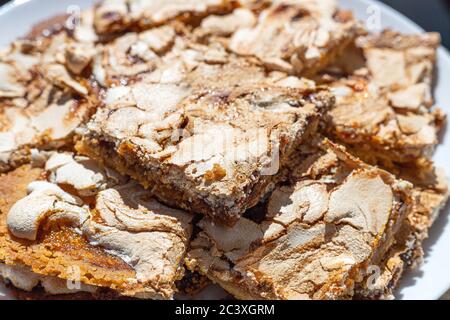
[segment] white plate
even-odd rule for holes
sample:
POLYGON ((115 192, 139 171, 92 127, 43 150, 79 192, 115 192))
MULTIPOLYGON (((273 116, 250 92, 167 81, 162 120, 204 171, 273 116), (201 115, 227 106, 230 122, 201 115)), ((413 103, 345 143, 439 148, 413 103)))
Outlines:
MULTIPOLYGON (((429 238, 425 243, 425 262, 419 269, 412 272, 408 272, 402 280, 396 296, 400 299, 439 299, 450 287, 450 256, 449 252, 450 244, 450 224, 448 216, 450 207, 447 206, 432 229, 429 238)), ((54 15, 73 10, 73 5, 77 4, 82 8, 87 8, 93 4, 94 0, 16 0, 0 9, 0 28, 2 35, 0 39, 0 47, 27 33, 34 24, 54 15)), ((358 18, 369 23, 370 27, 377 29, 388 28, 407 33, 413 33, 424 32, 419 26, 388 6, 372 0, 339 0, 343 8, 351 9, 358 18), (380 25, 375 24, 379 21, 380 25)), ((450 54, 442 47, 439 51, 437 83, 435 93, 436 103, 450 115, 450 54)), ((438 166, 444 167, 449 174, 450 170, 450 142, 449 137, 445 136, 434 158, 438 166)), ((11 297, 5 289, 0 284, 0 300, 11 297)))

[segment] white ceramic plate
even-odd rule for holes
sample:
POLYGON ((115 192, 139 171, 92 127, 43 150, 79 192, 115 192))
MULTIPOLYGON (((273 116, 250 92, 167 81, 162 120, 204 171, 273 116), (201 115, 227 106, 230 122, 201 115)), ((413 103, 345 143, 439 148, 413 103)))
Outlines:
MULTIPOLYGON (((402 280, 396 297, 400 299, 439 299, 450 287, 450 224, 448 215, 450 211, 450 207, 447 206, 432 229, 429 238, 425 243, 425 262, 420 268, 412 272, 408 272, 402 280)), ((94 4, 94 0, 16 0, 0 8, 0 28, 2 34, 0 38, 0 47, 6 45, 14 39, 27 33, 33 25, 45 19, 74 9, 74 3, 84 9, 94 4)), ((413 33, 424 32, 419 26, 388 6, 372 0, 339 0, 343 8, 351 9, 358 18, 369 23, 369 27, 377 29, 389 28, 406 33, 413 33)), ((450 56, 446 49, 442 48, 439 51, 437 83, 435 93, 436 103, 450 115, 450 56)), ((439 166, 444 167, 450 174, 450 137, 443 135, 443 142, 439 147, 434 159, 439 166)), ((0 299, 12 298, 6 289, 0 284, 0 299)))

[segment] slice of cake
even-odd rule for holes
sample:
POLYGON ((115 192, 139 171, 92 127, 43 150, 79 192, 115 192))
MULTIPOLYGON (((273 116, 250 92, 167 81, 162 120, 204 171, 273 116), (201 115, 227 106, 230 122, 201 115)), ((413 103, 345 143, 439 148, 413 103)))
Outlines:
POLYGON ((422 261, 424 256, 423 243, 428 237, 429 230, 432 227, 438 216, 447 203, 449 195, 447 179, 443 171, 431 165, 428 169, 410 168, 398 168, 403 173, 397 173, 403 178, 413 182, 414 186, 413 192, 414 200, 412 210, 404 221, 402 226, 395 236, 395 242, 383 259, 377 278, 370 274, 371 278, 357 287, 357 296, 364 299, 391 299, 395 297, 395 292, 403 274, 405 271, 418 267, 422 261))
POLYGON ((232 51, 241 55, 257 57, 267 68, 299 75, 311 75, 323 68, 333 60, 360 32, 360 26, 349 12, 339 11, 336 1, 332 0, 320 1, 315 0, 299 1, 288 1, 273 1, 272 5, 261 12, 255 26, 247 27, 241 27, 232 35, 229 46, 232 51))
POLYGON ((100 34, 112 34, 129 30, 135 28, 144 29, 160 25, 176 19, 183 20, 192 20, 197 19, 212 13, 219 13, 226 12, 232 9, 232 1, 226 0, 155 0, 150 1, 142 0, 102 0, 95 9, 95 13, 94 24, 96 32, 100 34))
POLYGON ((53 153, 43 167, 32 168, 28 164, 0 177, 0 185, 0 269, 2 277, 20 289, 29 291, 41 285, 47 294, 72 294, 78 292, 86 292, 95 296, 108 292, 112 295, 151 299, 172 299, 176 289, 175 282, 181 279, 184 273, 183 260, 192 230, 192 215, 164 206, 151 197, 146 190, 109 169, 99 169, 92 160, 67 153, 53 153))
POLYGON ((319 88, 289 88, 266 85, 253 85, 212 89, 199 89, 188 85, 139 83, 110 89, 105 97, 105 106, 100 109, 80 134, 81 141, 77 144, 78 151, 110 166, 122 173, 129 175, 146 187, 163 202, 197 213, 205 214, 222 223, 233 225, 245 210, 257 204, 277 182, 283 179, 283 170, 296 149, 316 131, 319 120, 333 102, 327 90, 319 88))
MULTIPOLYGON (((432 80, 437 48, 440 42, 438 34, 404 35, 390 31, 386 31, 378 35, 358 39, 357 44, 366 61, 349 75, 338 73, 334 75, 335 79, 328 83, 336 97, 336 105, 330 112, 330 124, 327 130, 332 137, 349 146, 350 150, 369 163, 382 165, 389 169, 397 163, 418 163, 430 160, 438 140, 438 134, 445 121, 445 116, 441 110, 431 108, 433 104, 432 93, 432 80)), ((349 51, 344 64, 355 64, 357 55, 349 51)))
POLYGON ((33 40, 18 40, 0 53, 0 173, 13 169, 30 160, 30 149, 35 147, 40 149, 59 148, 71 143, 74 130, 92 114, 97 103, 95 95, 91 95, 91 87, 87 81, 79 76, 89 65, 95 52, 93 44, 76 42, 63 31, 49 37, 39 37, 33 40))
POLYGON ((322 152, 312 151, 292 174, 293 180, 292 184, 277 188, 264 205, 247 213, 232 229, 211 223, 210 218, 205 218, 197 224, 201 230, 193 241, 186 261, 189 268, 200 271, 239 299, 348 299, 353 297, 356 285, 364 280, 371 267, 380 265, 384 256, 394 241, 396 233, 411 210, 413 203, 410 183, 398 180, 388 173, 365 164, 346 153, 343 148, 327 142, 327 146, 322 152))

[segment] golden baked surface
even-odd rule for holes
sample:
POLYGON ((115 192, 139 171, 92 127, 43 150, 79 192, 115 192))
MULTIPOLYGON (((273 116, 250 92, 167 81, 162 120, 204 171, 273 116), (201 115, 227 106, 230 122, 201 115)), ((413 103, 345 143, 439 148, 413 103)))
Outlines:
POLYGON ((82 12, 76 25, 65 24, 62 15, 39 24, 25 37, 0 50, 0 278, 17 289, 18 297, 28 299, 51 297, 113 299, 120 298, 169 299, 198 293, 212 281, 237 298, 282 299, 390 299, 403 272, 419 264, 423 255, 422 242, 449 197, 446 174, 431 161, 447 116, 433 104, 433 80, 440 38, 436 33, 406 35, 388 29, 373 35, 348 11, 342 10, 334 0, 103 0, 82 12))
POLYGON ((228 228, 213 224, 206 218, 199 222, 200 232, 192 243, 186 265, 195 270, 199 270, 231 292, 239 298, 288 299, 347 299, 352 297, 355 284, 361 283, 370 266, 379 264, 380 260, 391 244, 391 238, 401 225, 403 220, 412 210, 411 185, 404 181, 399 181, 386 172, 366 165, 349 155, 340 147, 327 142, 325 149, 306 156, 304 163, 292 176, 292 184, 275 189, 256 220, 252 216, 240 219, 234 228, 228 228))
POLYGON ((9 199, 1 204, 0 258, 2 275, 18 287, 28 291, 40 284, 48 293, 57 294, 84 291, 95 293, 101 287, 112 289, 122 295, 141 298, 170 299, 175 291, 175 282, 183 276, 182 262, 192 230, 190 223, 193 216, 178 210, 163 206, 151 197, 143 188, 108 169, 99 169, 92 160, 82 157, 74 157, 69 153, 52 153, 43 168, 21 167, 1 178, 0 191, 3 199, 9 199), (80 287, 74 289, 66 288, 66 280, 80 282, 80 287))

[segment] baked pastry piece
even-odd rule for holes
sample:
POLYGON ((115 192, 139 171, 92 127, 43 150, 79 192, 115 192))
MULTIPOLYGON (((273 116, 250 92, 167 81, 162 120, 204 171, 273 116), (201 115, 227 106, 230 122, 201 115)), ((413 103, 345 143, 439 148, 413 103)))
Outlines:
POLYGON ((229 43, 229 47, 232 51, 245 56, 256 56, 268 69, 277 70, 293 74, 310 75, 324 67, 334 59, 360 32, 359 25, 349 12, 340 12, 335 0, 317 1, 313 0, 297 1, 285 0, 281 1, 274 1, 270 7, 262 11, 255 25, 241 27, 233 34, 229 43))
POLYGON ((399 175, 414 183, 413 195, 414 199, 412 210, 404 221, 402 226, 395 236, 395 242, 383 259, 382 265, 381 263, 378 277, 373 277, 367 281, 360 284, 356 289, 357 297, 365 299, 390 299, 394 298, 394 292, 404 272, 409 269, 417 267, 422 261, 424 253, 423 250, 423 242, 428 236, 428 232, 447 202, 449 194, 447 179, 444 172, 431 165, 428 169, 406 168, 401 168, 403 173, 399 175), (370 288, 366 284, 371 284, 370 288))
POLYGON ((328 83, 336 97, 336 105, 329 113, 331 120, 328 130, 330 136, 345 144, 361 158, 372 164, 379 164, 389 168, 398 163, 413 163, 417 165, 430 159, 438 140, 438 134, 445 120, 445 116, 440 109, 431 109, 433 102, 431 91, 433 72, 439 40, 439 34, 404 35, 390 31, 386 31, 381 34, 358 39, 357 44, 366 61, 359 65, 355 61, 361 60, 356 49, 347 51, 340 63, 354 70, 347 76, 340 70, 341 66, 337 62, 337 72, 335 80, 328 83))
POLYGON ((367 165, 346 153, 343 148, 327 142, 326 147, 321 153, 314 149, 304 152, 305 159, 293 173, 293 183, 276 189, 261 210, 252 210, 231 229, 212 223, 208 217, 203 219, 197 224, 201 230, 193 241, 186 260, 189 268, 200 271, 238 298, 243 299, 347 299, 353 297, 355 285, 363 280, 369 267, 373 265, 378 266, 393 242, 396 231, 400 228, 412 205, 411 184, 394 178, 389 173, 367 165))
POLYGON ((98 168, 92 160, 67 153, 53 153, 43 168, 21 167, 1 177, 0 184, 1 211, 0 222, 0 255, 1 275, 18 288, 29 291, 40 284, 48 294, 64 294, 82 291, 95 295, 104 293, 105 288, 113 295, 152 299, 171 299, 175 291, 175 281, 183 277, 183 259, 192 230, 192 215, 164 206, 149 196, 148 192, 134 182, 128 181, 111 170, 98 168))
POLYGON ((222 223, 233 225, 245 210, 257 204, 273 185, 283 177, 283 169, 296 148, 315 132, 319 119, 334 100, 327 91, 319 88, 294 89, 267 85, 253 85, 237 87, 223 87, 219 89, 197 89, 191 86, 172 84, 150 84, 138 82, 132 85, 110 89, 106 95, 105 106, 98 111, 80 134, 81 140, 77 145, 78 151, 106 164, 137 180, 165 203, 195 212, 205 214, 222 223))
POLYGON ((310 81, 289 76, 281 72, 268 72, 253 59, 244 58, 228 52, 222 43, 196 43, 181 24, 172 23, 139 33, 129 33, 104 46, 92 65, 94 78, 107 90, 103 98, 104 105, 80 134, 78 150, 100 161, 104 161, 121 172, 131 175, 145 186, 149 184, 155 185, 152 191, 161 200, 171 205, 194 211, 212 215, 222 222, 232 224, 246 208, 255 204, 281 175, 273 176, 287 161, 290 154, 307 136, 315 131, 318 121, 333 102, 331 95, 310 81), (275 171, 262 177, 261 173, 270 161, 264 158, 278 156, 275 171), (248 141, 252 135, 263 138, 254 145, 237 145, 243 141, 248 141), (279 147, 272 142, 279 138, 283 140, 279 154, 271 151, 279 147), (194 144, 198 150, 185 151, 194 144), (156 126, 149 121, 163 121, 156 126), (214 139, 219 139, 215 146, 210 145, 214 139), (258 145, 258 150, 246 150, 258 145), (230 133, 219 137, 221 131, 230 133), (299 89, 285 89, 294 86, 299 89))
MULTIPOLYGON (((177 23, 170 23, 141 32, 131 32, 119 37, 112 41, 98 46, 99 52, 96 56, 93 63, 93 77, 102 87, 107 88, 129 85, 137 82, 182 84, 207 89, 261 83, 295 86, 304 86, 305 80, 290 76, 283 72, 269 71, 255 58, 242 57, 228 51, 226 43, 218 40, 213 42, 211 33, 217 32, 221 34, 219 26, 214 27, 214 20, 219 17, 211 16, 203 20, 202 26, 191 30, 185 24, 177 23), (213 22, 208 23, 212 18, 213 22)), ((253 13, 243 9, 237 9, 232 17, 242 23, 239 12, 245 12, 253 16, 253 13)))
POLYGON ((414 202, 413 209, 396 236, 395 244, 389 251, 381 265, 381 275, 369 289, 363 281, 357 288, 357 296, 363 298, 391 298, 399 280, 406 269, 415 267, 420 263, 423 255, 422 243, 427 238, 429 229, 448 200, 448 191, 445 173, 435 168, 430 160, 435 147, 438 143, 438 134, 445 121, 445 116, 440 109, 433 109, 432 88, 433 71, 440 39, 438 34, 406 35, 387 30, 380 34, 357 39, 356 46, 347 49, 343 57, 337 61, 324 78, 336 79, 328 83, 336 97, 336 106, 330 111, 331 125, 327 127, 329 135, 347 145, 350 151, 369 163, 380 165, 399 177, 413 183, 414 187, 414 202))
POLYGON ((75 128, 87 119, 96 103, 95 96, 90 96, 90 87, 87 81, 80 78, 80 74, 89 64, 95 52, 92 44, 76 42, 63 31, 49 37, 42 37, 32 40, 18 40, 0 53, 0 173, 10 170, 30 160, 30 148, 34 147, 43 148, 58 148, 71 142, 71 137, 75 128))
POLYGON ((175 44, 176 40, 180 41, 181 37, 177 34, 183 32, 183 25, 179 24, 168 24, 138 33, 134 32, 130 32, 115 39, 103 45, 98 46, 99 51, 95 58, 93 65, 93 74, 97 82, 102 86, 107 88, 135 81, 147 73, 153 72, 161 63, 161 58, 170 51, 175 44))
POLYGON ((221 13, 229 11, 233 8, 232 1, 226 0, 155 0, 150 1, 142 0, 103 0, 95 9, 95 13, 94 24, 96 32, 100 34, 110 34, 138 28, 140 30, 160 25, 169 21, 176 19, 189 20, 202 17, 212 13, 221 13))
POLYGON ((105 0, 83 13, 79 24, 69 29, 54 29, 44 37, 18 41, 0 53, 0 173, 10 171, 0 177, 0 277, 19 289, 20 298, 45 298, 49 295, 70 298, 137 298, 170 299, 178 289, 187 294, 199 292, 208 282, 205 275, 238 298, 289 299, 390 298, 404 270, 421 262, 422 244, 441 207, 447 202, 448 188, 429 160, 446 117, 438 109, 432 110, 431 84, 439 39, 438 34, 403 35, 388 30, 379 35, 359 37, 364 32, 349 12, 339 10, 334 0, 261 0, 197 0, 179 1, 105 0), (381 165, 397 177, 363 163, 329 141, 320 149, 304 143, 314 136, 318 122, 335 101, 328 91, 298 76, 314 76, 326 67, 315 79, 329 85, 338 100, 330 115, 327 135, 348 146, 348 151, 371 164, 381 165), (194 271, 183 277, 184 258, 194 229, 192 215, 160 204, 151 194, 170 206, 203 213, 186 263, 194 271), (31 149, 71 149, 73 131, 77 130, 78 150, 92 157, 87 158, 67 153, 40 153, 31 149), (379 268, 382 276, 372 279, 371 267, 379 268), (99 110, 87 125, 80 128, 99 105, 99 110), (108 167, 139 181, 131 181, 108 167), (20 165, 33 160, 35 165, 20 165))

